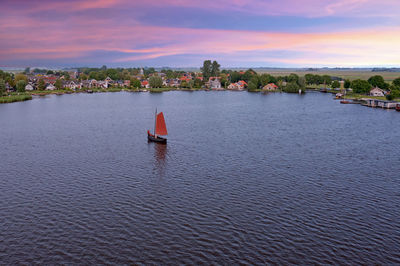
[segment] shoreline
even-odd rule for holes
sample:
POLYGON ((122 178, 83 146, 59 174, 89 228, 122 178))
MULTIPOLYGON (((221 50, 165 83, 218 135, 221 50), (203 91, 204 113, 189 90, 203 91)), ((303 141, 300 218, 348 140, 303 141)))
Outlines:
MULTIPOLYGON (((124 92, 128 92, 137 93, 141 92, 158 93, 173 91, 185 91, 189 92, 200 91, 226 91, 241 92, 246 91, 250 93, 271 93, 282 92, 280 91, 272 91, 254 90, 250 91, 246 90, 233 90, 223 89, 215 90, 203 88, 190 89, 190 88, 170 88, 151 88, 131 89, 123 88, 95 89, 68 90, 37 91, 31 91, 19 94, 20 93, 13 93, 7 96, 0 96, 0 104, 5 103, 11 103, 31 100, 35 97, 42 97, 50 95, 63 95, 68 94, 91 93, 101 93, 124 92)), ((378 97, 359 94, 351 93, 344 96, 343 99, 357 101, 367 98, 385 101, 389 101, 384 97, 378 97)), ((326 93, 335 94, 341 92, 338 90, 328 90, 320 93, 326 93)), ((314 92, 320 92, 319 89, 311 88, 306 88, 306 93, 307 91, 314 92)), ((389 102, 400 102, 400 98, 396 98, 389 102)))

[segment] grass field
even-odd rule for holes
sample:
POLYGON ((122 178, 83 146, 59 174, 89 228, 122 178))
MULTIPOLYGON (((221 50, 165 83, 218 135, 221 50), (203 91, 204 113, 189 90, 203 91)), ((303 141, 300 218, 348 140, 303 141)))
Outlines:
POLYGON ((376 75, 380 75, 384 78, 386 82, 390 82, 395 79, 400 77, 400 72, 373 72, 369 70, 347 70, 319 69, 315 71, 310 71, 298 69, 260 69, 255 71, 259 73, 266 73, 270 74, 274 76, 285 76, 294 73, 300 76, 303 76, 307 74, 322 75, 326 75, 338 77, 345 79, 353 80, 358 79, 368 80, 369 77, 376 75))
POLYGON ((33 96, 24 94, 23 95, 19 95, 1 96, 0 99, 0 103, 10 103, 24 101, 31 100, 33 96))

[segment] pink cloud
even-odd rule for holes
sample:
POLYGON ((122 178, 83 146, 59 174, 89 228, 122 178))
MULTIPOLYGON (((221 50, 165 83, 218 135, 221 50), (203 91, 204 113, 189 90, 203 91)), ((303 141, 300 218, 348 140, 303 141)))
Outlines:
MULTIPOLYGON (((23 9, 8 11, 0 10, 0 31, 0 36, 4 36, 0 44, 0 60, 25 59, 47 59, 77 58, 89 55, 97 51, 106 51, 116 54, 114 62, 132 62, 176 55, 196 55, 209 54, 222 58, 234 58, 239 61, 244 60, 278 62, 297 64, 301 62, 309 64, 316 63, 349 62, 356 65, 377 64, 400 64, 400 51, 396 43, 400 43, 400 26, 385 27, 346 31, 338 30, 330 32, 310 33, 265 32, 259 31, 177 28, 177 27, 143 25, 135 20, 124 21, 108 16, 87 18, 85 14, 71 16, 50 21, 27 15, 23 9), (284 51, 294 54, 288 58, 270 57, 271 53, 284 51)), ((373 7, 376 3, 370 0, 329 0, 325 1, 307 0, 302 1, 286 0, 277 1, 243 0, 205 0, 201 1, 173 0, 152 0, 146 3, 123 0, 101 0, 91 1, 85 0, 76 5, 69 2, 52 2, 45 6, 39 6, 28 11, 41 13, 44 10, 67 10, 67 12, 97 8, 105 8, 139 6, 182 6, 212 9, 221 9, 225 6, 229 10, 243 10, 247 12, 296 13, 306 15, 317 15, 317 10, 329 14, 373 7)), ((396 1, 382 0, 382 6, 393 6, 396 1)))
MULTIPOLYGON (((9 8, 5 3, 3 9, 12 12, 25 12, 32 13, 52 10, 56 12, 75 11, 81 11, 102 8, 147 8, 180 7, 195 8, 209 10, 217 10, 221 12, 240 12, 257 14, 261 15, 278 16, 282 15, 293 16, 319 17, 326 16, 373 16, 377 15, 388 16, 396 16, 400 11, 400 6, 398 0, 382 0, 378 1, 374 0, 297 0, 226 0, 150 0, 146 1, 128 0, 84 0, 78 1, 74 0, 70 1, 41 1, 37 1, 13 0, 26 8, 9 8)), ((4 2, 14 2, 8 0, 4 2)))
MULTIPOLYGON (((398 0, 383 0, 379 1, 373 0, 303 0, 272 0, 268 1, 260 0, 150 0, 145 3, 146 5, 157 6, 163 6, 192 7, 202 9, 220 10, 221 12, 232 11, 274 16, 286 15, 291 16, 291 15, 311 17, 317 17, 337 15, 338 16, 363 16, 368 15, 372 16, 376 15, 393 16, 397 15, 400 11, 400 6, 398 0)), ((141 5, 139 2, 134 5, 141 5)))

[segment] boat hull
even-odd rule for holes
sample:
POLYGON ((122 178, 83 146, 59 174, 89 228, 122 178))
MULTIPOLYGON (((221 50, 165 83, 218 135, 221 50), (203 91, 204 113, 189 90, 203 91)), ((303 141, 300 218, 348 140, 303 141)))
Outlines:
POLYGON ((155 137, 154 135, 148 134, 148 142, 153 142, 161 144, 165 144, 167 143, 167 139, 166 138, 158 137, 160 136, 155 137))

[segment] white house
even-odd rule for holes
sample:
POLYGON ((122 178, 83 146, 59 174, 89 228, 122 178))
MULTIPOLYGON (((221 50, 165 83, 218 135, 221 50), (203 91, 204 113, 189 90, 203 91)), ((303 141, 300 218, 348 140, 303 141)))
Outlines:
POLYGON ((27 91, 31 91, 34 90, 33 86, 30 84, 29 84, 25 86, 25 90, 27 91))
POLYGON ((384 91, 381 89, 377 87, 376 87, 371 90, 370 91, 370 96, 384 96, 384 91))
POLYGON ((50 84, 48 86, 47 84, 46 90, 56 90, 56 87, 54 85, 50 84))
POLYGON ((68 81, 64 87, 70 89, 74 90, 82 88, 81 87, 81 85, 76 83, 73 81, 69 81, 69 83, 68 81))
POLYGON ((214 78, 216 79, 210 79, 209 84, 210 82, 210 88, 214 90, 222 89, 221 88, 221 83, 218 78, 214 78))

